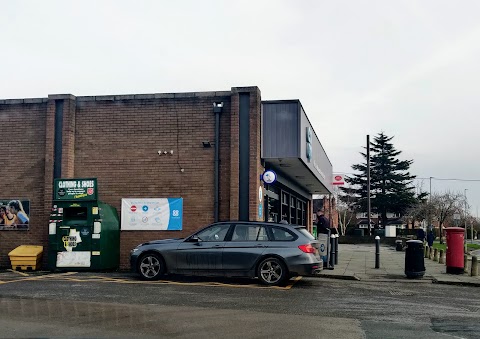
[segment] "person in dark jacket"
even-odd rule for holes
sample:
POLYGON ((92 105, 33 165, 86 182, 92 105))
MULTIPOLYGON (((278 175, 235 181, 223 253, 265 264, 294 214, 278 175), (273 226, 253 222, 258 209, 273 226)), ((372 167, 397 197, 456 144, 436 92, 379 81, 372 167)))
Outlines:
POLYGON ((433 231, 434 230, 430 230, 427 235, 427 242, 429 247, 432 247, 433 245, 433 244, 435 237, 433 231))
POLYGON ((328 234, 328 233, 330 229, 330 224, 329 220, 325 217, 323 212, 322 210, 318 210, 317 213, 317 224, 316 222, 317 228, 317 233, 319 233, 328 234))
POLYGON ((423 242, 425 241, 425 231, 421 228, 420 227, 417 231, 417 239, 423 242))

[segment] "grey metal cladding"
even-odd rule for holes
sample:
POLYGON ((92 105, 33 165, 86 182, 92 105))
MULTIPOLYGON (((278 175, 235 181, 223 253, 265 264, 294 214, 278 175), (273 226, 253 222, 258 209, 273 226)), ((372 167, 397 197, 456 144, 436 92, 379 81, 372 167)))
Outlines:
POLYGON ((263 124, 262 155, 263 158, 282 158, 293 157, 300 158, 299 149, 299 103, 295 101, 289 102, 266 102, 262 103, 263 124))

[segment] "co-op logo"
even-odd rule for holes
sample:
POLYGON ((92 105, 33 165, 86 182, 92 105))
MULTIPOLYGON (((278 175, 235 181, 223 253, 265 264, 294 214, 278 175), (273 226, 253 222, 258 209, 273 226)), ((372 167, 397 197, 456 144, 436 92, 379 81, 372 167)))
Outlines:
POLYGON ((312 130, 310 126, 307 126, 306 129, 306 157, 308 161, 311 161, 312 155, 312 130))

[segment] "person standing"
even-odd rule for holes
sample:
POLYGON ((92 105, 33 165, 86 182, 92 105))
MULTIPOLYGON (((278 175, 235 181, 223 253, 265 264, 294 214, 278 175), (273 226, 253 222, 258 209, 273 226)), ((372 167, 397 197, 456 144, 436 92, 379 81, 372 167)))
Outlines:
POLYGON ((328 219, 325 216, 323 212, 323 210, 319 209, 317 212, 317 233, 319 233, 328 234, 330 229, 330 223, 328 219))
POLYGON ((427 235, 427 243, 429 247, 432 247, 433 245, 433 241, 434 243, 435 236, 433 232, 433 230, 430 230, 427 235))
POLYGON ((424 232, 423 228, 419 228, 417 231, 417 239, 423 242, 425 241, 425 230, 424 232))

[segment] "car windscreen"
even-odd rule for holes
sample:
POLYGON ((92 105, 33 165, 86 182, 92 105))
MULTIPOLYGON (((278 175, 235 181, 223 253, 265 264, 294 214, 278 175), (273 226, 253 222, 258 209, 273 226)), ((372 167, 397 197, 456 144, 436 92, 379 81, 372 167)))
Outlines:
POLYGON ((306 228, 300 227, 295 229, 302 234, 310 240, 315 240, 314 236, 309 232, 308 232, 306 228))

